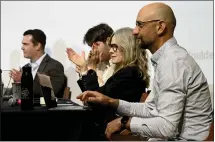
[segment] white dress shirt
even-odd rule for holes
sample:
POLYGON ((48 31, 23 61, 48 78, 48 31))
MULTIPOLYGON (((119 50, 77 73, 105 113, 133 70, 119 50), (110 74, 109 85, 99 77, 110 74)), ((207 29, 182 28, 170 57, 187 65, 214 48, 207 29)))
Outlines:
POLYGON ((104 85, 108 79, 112 76, 114 72, 115 66, 110 59, 109 64, 110 65, 107 65, 103 63, 98 66, 96 70, 97 75, 100 77, 101 77, 102 81, 103 82, 99 82, 99 85, 100 87, 104 85))
MULTIPOLYGON (((113 75, 115 66, 111 61, 110 59, 109 64, 109 65, 104 64, 106 63, 100 63, 95 70, 97 74, 97 75, 101 80, 101 82, 98 78, 98 83, 100 87, 104 85, 109 78, 113 75)), ((81 73, 81 76, 86 75, 88 71, 85 71, 81 73)))
POLYGON ((32 68, 32 73, 33 79, 34 79, 38 69, 42 61, 46 55, 46 53, 42 55, 38 60, 34 62, 30 62, 30 64, 32 68))
POLYGON ((148 97, 145 103, 131 103, 121 100, 119 101, 119 105, 117 110, 119 114, 128 116, 132 116, 130 124, 130 128, 132 132, 140 135, 144 137, 153 138, 161 138, 165 140, 175 138, 189 140, 205 140, 208 135, 212 120, 212 107, 209 90, 208 84, 206 79, 202 71, 199 66, 192 57, 188 54, 186 50, 178 45, 175 38, 171 38, 161 47, 152 55, 151 60, 155 70, 154 74, 153 85, 152 91, 148 97), (178 124, 181 123, 182 125, 178 124))

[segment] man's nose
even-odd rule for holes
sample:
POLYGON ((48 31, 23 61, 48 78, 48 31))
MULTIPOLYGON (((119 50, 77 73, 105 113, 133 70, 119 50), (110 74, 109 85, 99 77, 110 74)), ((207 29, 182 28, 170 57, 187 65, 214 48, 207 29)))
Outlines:
POLYGON ((139 34, 139 30, 137 26, 133 29, 133 34, 135 35, 139 34))

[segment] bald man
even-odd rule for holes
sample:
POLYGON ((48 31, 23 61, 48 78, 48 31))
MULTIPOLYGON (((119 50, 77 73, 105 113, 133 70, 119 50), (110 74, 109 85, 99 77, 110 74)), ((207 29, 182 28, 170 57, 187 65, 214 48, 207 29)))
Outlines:
POLYGON ((209 130, 212 120, 212 107, 208 84, 206 78, 198 65, 185 49, 179 46, 174 36, 174 30, 176 26, 176 19, 172 10, 170 7, 162 3, 153 3, 143 7, 139 12, 136 21, 136 26, 133 32, 139 40, 141 44, 141 48, 149 49, 152 54, 151 60, 155 70, 152 91, 145 102, 146 103, 131 103, 121 100, 113 99, 105 96, 97 92, 89 91, 85 92, 77 97, 83 101, 99 103, 110 106, 115 109, 120 114, 124 117, 116 119, 109 123, 106 129, 106 135, 110 140, 112 134, 125 128, 138 135, 149 138, 159 138, 163 140, 205 140, 209 134, 209 130))

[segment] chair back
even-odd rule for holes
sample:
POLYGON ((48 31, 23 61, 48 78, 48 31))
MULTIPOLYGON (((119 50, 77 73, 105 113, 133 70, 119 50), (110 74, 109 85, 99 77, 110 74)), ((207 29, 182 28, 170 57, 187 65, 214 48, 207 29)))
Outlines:
POLYGON ((206 140, 204 141, 214 141, 214 121, 212 121, 210 129, 209 134, 206 140))

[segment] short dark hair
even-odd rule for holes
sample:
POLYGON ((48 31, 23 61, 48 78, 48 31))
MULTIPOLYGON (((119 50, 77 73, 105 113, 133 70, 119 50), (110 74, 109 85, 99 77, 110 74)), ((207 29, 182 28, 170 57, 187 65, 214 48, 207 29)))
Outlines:
POLYGON ((105 42, 106 42, 107 38, 111 36, 113 33, 113 29, 108 25, 104 23, 102 23, 100 24, 95 26, 89 29, 86 33, 83 40, 84 45, 86 43, 89 45, 87 46, 92 46, 93 43, 98 41, 105 42))
POLYGON ((46 43, 46 36, 44 32, 42 30, 38 29, 32 29, 34 30, 31 29, 26 31, 23 33, 23 36, 30 35, 32 35, 33 39, 32 37, 32 43, 35 45, 37 45, 39 42, 42 46, 44 50, 46 43))

